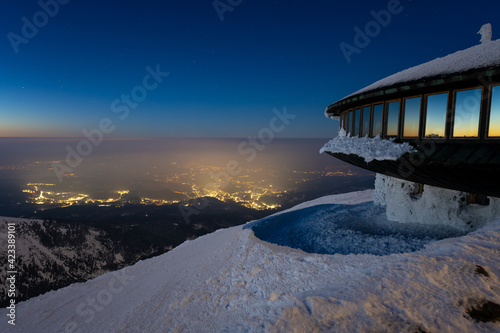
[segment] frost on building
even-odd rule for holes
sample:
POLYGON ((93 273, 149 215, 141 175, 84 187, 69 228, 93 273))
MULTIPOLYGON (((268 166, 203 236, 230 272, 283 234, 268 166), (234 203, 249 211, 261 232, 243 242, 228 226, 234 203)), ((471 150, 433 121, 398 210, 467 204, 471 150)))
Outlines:
MULTIPOLYGON (((500 171, 500 40, 491 40, 491 26, 486 25, 479 31, 482 35, 481 44, 405 70, 378 81, 328 106, 324 112, 327 117, 340 120, 339 136, 327 143, 321 151, 359 167, 379 173, 376 192, 391 192, 380 187, 394 186, 395 181, 400 183, 401 188, 408 188, 407 201, 415 203, 426 193, 436 187, 452 190, 450 198, 457 198, 454 204, 461 208, 469 205, 489 207, 489 214, 496 214, 498 200, 493 197, 500 197, 500 186, 498 182, 500 171)), ((381 204, 388 204, 388 217, 397 219, 397 208, 389 209, 390 200, 386 200, 386 195, 379 195, 381 204)))

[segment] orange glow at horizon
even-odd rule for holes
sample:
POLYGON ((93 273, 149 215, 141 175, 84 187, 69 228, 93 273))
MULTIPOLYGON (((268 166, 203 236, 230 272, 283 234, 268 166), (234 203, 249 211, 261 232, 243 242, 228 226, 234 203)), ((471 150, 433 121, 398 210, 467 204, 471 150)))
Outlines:
POLYGON ((482 91, 481 87, 476 89, 470 89, 456 92, 455 99, 455 112, 453 130, 453 137, 478 137, 479 131, 479 120, 481 105, 481 95, 482 91))
POLYGON ((405 99, 404 104, 404 116, 403 137, 418 137, 419 133, 420 106, 421 100, 420 96, 419 97, 411 98, 405 99))
POLYGON ((45 126, 33 125, 9 124, 2 123, 4 124, 0 124, 0 137, 74 137, 76 133, 72 131, 54 128, 50 128, 45 126))
POLYGON ((490 137, 500 137, 500 86, 495 86, 492 90, 492 96, 490 116, 489 122, 488 135, 490 137))

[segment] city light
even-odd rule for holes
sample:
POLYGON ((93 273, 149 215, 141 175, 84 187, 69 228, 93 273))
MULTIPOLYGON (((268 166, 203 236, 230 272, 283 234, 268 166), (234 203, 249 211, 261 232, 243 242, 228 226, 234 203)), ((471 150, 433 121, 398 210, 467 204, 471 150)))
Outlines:
POLYGON ((350 169, 334 170, 329 169, 321 170, 304 171, 290 170, 285 168, 279 169, 248 168, 243 170, 240 175, 227 179, 215 179, 214 175, 220 174, 225 171, 223 167, 192 162, 171 164, 178 170, 166 174, 155 168, 155 171, 146 173, 156 186, 164 190, 161 194, 153 194, 156 188, 146 189, 139 191, 135 190, 131 185, 123 184, 114 189, 110 188, 97 194, 91 194, 89 190, 76 190, 60 189, 58 185, 52 183, 34 182, 29 182, 20 190, 28 196, 25 202, 51 208, 78 205, 96 205, 100 207, 121 206, 128 204, 153 205, 158 206, 176 204, 183 202, 187 204, 191 200, 203 197, 211 197, 223 202, 234 202, 250 209, 263 210, 271 210, 280 208, 277 198, 284 194, 291 194, 309 181, 326 177, 340 177, 356 175, 350 169))

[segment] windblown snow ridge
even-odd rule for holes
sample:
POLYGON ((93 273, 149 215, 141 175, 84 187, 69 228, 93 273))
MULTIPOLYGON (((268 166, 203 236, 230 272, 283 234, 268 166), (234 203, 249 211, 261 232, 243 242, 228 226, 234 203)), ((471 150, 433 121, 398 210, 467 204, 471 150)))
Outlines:
POLYGON ((367 136, 361 138, 353 137, 349 134, 347 135, 344 129, 340 129, 337 137, 334 138, 328 142, 320 149, 320 153, 327 152, 335 153, 354 154, 364 158, 365 162, 370 162, 374 160, 396 160, 406 153, 413 152, 417 150, 406 142, 402 143, 395 143, 394 138, 388 139, 382 139, 379 135, 372 139, 367 136))

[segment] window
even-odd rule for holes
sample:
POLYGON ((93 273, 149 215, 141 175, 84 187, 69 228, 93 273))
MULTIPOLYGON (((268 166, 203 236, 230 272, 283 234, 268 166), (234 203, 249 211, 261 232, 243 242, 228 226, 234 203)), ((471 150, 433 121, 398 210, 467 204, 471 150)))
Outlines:
POLYGON ((387 105, 387 128, 386 135, 389 136, 397 136, 398 134, 398 126, 399 110, 399 106, 400 102, 398 101, 392 101, 394 102, 389 102, 387 105))
POLYGON ((421 97, 414 97, 412 98, 408 98, 404 100, 404 118, 403 133, 403 137, 419 137, 419 125, 420 113, 421 97))
POLYGON ((473 89, 458 91, 455 94, 453 137, 458 138, 477 137, 479 130, 479 120, 481 104, 481 100, 482 88, 473 89))
POLYGON ((352 110, 349 113, 349 132, 352 136, 353 134, 353 130, 354 114, 352 110))
POLYGON ((445 133, 446 117, 447 109, 448 93, 442 93, 440 94, 428 95, 426 98, 427 102, 426 109, 426 117, 425 132, 424 136, 427 138, 445 138, 445 133))
POLYGON ((492 88, 491 106, 490 111, 488 133, 488 137, 500 137, 500 86, 496 86, 492 88))
POLYGON ((360 134, 360 136, 364 136, 369 135, 370 121, 370 106, 366 106, 362 108, 362 116, 363 114, 362 123, 362 131, 360 134))
POLYGON ((350 123, 350 116, 351 112, 347 112, 345 116, 345 129, 346 133, 349 133, 350 123))
POLYGON ((374 137, 382 133, 383 115, 383 104, 377 104, 373 106, 373 120, 372 137, 374 137))
POLYGON ((353 123, 354 121, 354 127, 353 125, 354 130, 353 132, 353 136, 359 136, 360 132, 359 133, 360 125, 360 109, 358 108, 359 109, 355 109, 353 123))

